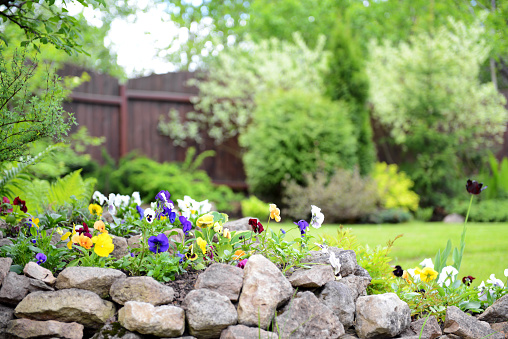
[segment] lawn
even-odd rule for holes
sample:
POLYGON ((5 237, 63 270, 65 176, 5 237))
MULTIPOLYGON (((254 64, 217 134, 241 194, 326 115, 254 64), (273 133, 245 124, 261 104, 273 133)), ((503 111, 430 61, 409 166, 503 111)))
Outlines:
MULTIPOLYGON (((385 245, 388 240, 400 234, 404 236, 396 240, 391 255, 393 265, 401 265, 404 269, 413 268, 426 258, 434 260, 437 250, 445 248, 448 239, 452 240, 452 248, 460 245, 460 238, 463 228, 462 224, 412 222, 401 224, 362 225, 344 225, 352 229, 360 244, 367 244, 372 247, 378 245, 385 245)), ((497 278, 506 281, 504 270, 508 268, 508 223, 468 223, 467 228, 465 249, 459 276, 471 275, 477 278, 474 282, 475 286, 480 284, 482 280, 486 281, 493 272, 497 278)), ((309 234, 318 237, 325 234, 335 236, 338 225, 324 225, 319 229, 310 229, 309 234)), ((271 221, 270 226, 275 232, 280 228, 287 230, 296 225, 288 223, 275 224, 271 221)), ((292 231, 287 236, 299 236, 298 232, 292 231)), ((451 256, 448 263, 450 264, 451 256)))

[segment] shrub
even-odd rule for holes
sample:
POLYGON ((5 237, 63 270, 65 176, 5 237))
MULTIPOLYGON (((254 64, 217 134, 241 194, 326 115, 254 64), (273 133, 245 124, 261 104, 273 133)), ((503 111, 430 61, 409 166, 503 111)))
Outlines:
POLYGON ((381 163, 376 163, 372 176, 377 183, 378 193, 381 199, 384 208, 391 209, 401 209, 405 211, 411 210, 414 211, 418 210, 419 196, 414 192, 410 190, 414 183, 404 172, 399 172, 396 164, 387 165, 387 164, 383 162, 381 163))
MULTIPOLYGON (((469 216, 469 221, 478 222, 508 222, 508 199, 493 199, 491 200, 481 200, 477 202, 477 206, 471 209, 469 216)), ((469 204, 469 202, 465 201, 461 201, 459 202, 455 202, 452 208, 452 212, 460 214, 464 216, 466 215, 469 204)))
POLYGON ((402 209, 388 209, 384 210, 380 210, 369 215, 365 221, 369 223, 381 224, 388 223, 403 223, 412 220, 412 216, 411 213, 402 209))
POLYGON ((252 194, 248 199, 241 200, 242 215, 245 217, 252 217, 257 218, 262 221, 266 220, 267 214, 269 210, 269 204, 262 201, 252 194))
POLYGON ((343 168, 352 169, 357 163, 356 152, 357 144, 353 132, 353 127, 348 114, 348 106, 316 95, 294 90, 287 92, 280 92, 265 99, 258 107, 255 112, 253 122, 249 127, 246 133, 240 137, 241 145, 247 148, 243 158, 248 183, 252 192, 264 198, 279 198, 282 181, 287 177, 299 184, 304 184, 304 173, 314 173, 320 165, 326 173, 331 174, 335 168, 343 168))
POLYGON ((287 206, 286 214, 295 218, 301 218, 309 214, 309 205, 313 204, 321 208, 322 212, 326 217, 326 222, 329 223, 342 221, 353 222, 366 217, 376 211, 376 206, 379 201, 375 184, 370 178, 360 176, 357 170, 351 171, 343 169, 337 169, 334 174, 329 179, 327 174, 322 171, 318 172, 314 176, 309 174, 305 175, 305 185, 300 185, 294 181, 286 182, 285 187, 283 201, 287 206))
POLYGON ((424 221, 425 222, 430 221, 433 215, 434 209, 433 207, 429 207, 425 208, 417 208, 419 209, 415 211, 415 219, 420 221, 424 221))

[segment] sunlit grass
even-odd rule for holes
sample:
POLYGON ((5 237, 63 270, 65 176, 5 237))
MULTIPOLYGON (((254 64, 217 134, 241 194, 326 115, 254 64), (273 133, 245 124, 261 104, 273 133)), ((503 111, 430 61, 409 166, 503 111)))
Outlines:
MULTIPOLYGON (((379 245, 386 245, 387 241, 394 238, 399 234, 404 235, 395 242, 391 255, 393 265, 401 265, 404 269, 413 268, 426 258, 430 258, 434 261, 437 251, 445 248, 448 239, 452 240, 452 248, 459 247, 463 224, 428 223, 420 222, 413 222, 402 224, 360 225, 347 225, 343 226, 352 229, 360 244, 367 244, 372 247, 379 245)), ((466 244, 459 276, 471 275, 477 278, 474 282, 474 286, 480 284, 482 280, 486 281, 493 272, 497 278, 506 281, 504 270, 508 268, 508 223, 467 223, 466 244)), ((308 234, 318 238, 323 235, 335 237, 339 225, 324 225, 318 230, 310 228, 308 234)), ((288 230, 296 226, 291 223, 283 223, 277 224, 270 221, 270 226, 275 232, 281 228, 288 230)), ((300 236, 299 232, 292 231, 288 233, 288 237, 300 236)), ((451 254, 448 263, 452 263, 451 254)))

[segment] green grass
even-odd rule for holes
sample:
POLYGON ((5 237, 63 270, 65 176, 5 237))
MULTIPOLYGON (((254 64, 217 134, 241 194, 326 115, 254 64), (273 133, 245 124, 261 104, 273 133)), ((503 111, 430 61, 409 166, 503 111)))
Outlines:
MULTIPOLYGON (((353 230, 353 234, 357 237, 359 244, 367 244, 372 247, 379 245, 386 245, 387 241, 394 238, 399 234, 404 234, 401 238, 397 239, 391 253, 393 265, 401 265, 404 269, 413 268, 426 258, 432 258, 433 262, 438 249, 443 251, 449 238, 452 242, 452 248, 459 247, 463 224, 427 223, 421 221, 401 224, 363 225, 343 225, 353 230)), ((503 271, 508 268, 508 223, 467 223, 466 244, 462 261, 459 277, 471 275, 477 278, 473 285, 477 286, 483 281, 487 280, 493 272, 499 280, 507 281, 503 271)), ((308 234, 318 238, 323 235, 335 237, 339 225, 324 225, 319 229, 310 228, 308 234)), ((271 222, 270 226, 275 232, 280 228, 287 230, 294 228, 294 224, 286 223, 276 224, 271 222)), ((299 236, 299 232, 291 231, 288 236, 299 236)), ((452 264, 451 254, 447 263, 452 264)))

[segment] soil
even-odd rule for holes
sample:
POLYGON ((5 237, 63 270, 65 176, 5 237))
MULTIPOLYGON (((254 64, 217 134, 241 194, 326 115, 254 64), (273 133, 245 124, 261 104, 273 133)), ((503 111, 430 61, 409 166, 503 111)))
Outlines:
POLYGON ((197 279, 199 274, 204 272, 200 270, 196 270, 189 268, 186 273, 181 274, 176 276, 175 280, 163 284, 169 286, 173 288, 175 293, 174 296, 175 296, 174 301, 171 303, 176 306, 180 306, 188 293, 193 290, 197 279))

